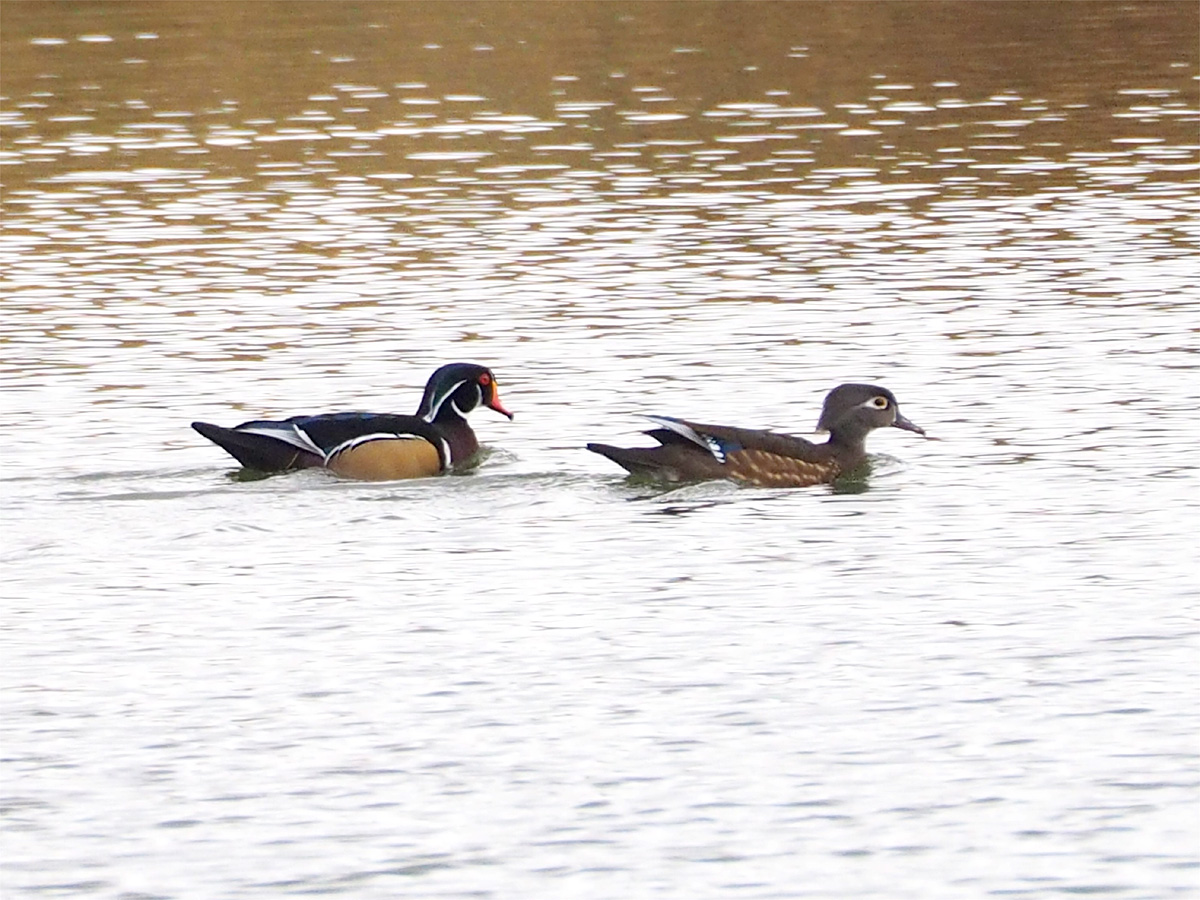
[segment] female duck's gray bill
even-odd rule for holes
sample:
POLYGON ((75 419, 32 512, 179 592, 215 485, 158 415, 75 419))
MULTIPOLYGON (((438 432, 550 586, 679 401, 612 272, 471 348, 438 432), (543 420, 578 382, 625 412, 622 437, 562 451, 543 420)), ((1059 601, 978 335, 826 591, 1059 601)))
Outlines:
POLYGON ((926 435, 925 431, 897 411, 896 417, 892 426, 924 436, 926 435))

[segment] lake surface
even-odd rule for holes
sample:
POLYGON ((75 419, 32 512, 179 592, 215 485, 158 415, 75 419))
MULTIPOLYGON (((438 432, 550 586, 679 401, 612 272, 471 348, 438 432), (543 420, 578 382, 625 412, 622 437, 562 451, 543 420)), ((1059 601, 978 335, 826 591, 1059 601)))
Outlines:
POLYGON ((1200 717, 1197 704, 1200 350, 1197 13, 1194 3, 101 3, 3 3, 0 403, 4 425, 0 883, 6 898, 259 898, 326 893, 365 898, 740 898, 1195 897, 1200 895, 1200 717), (353 408, 412 413, 433 367, 457 359, 491 365, 514 423, 483 410, 472 419, 490 455, 469 475, 395 483, 353 484, 316 471, 250 481, 187 425, 353 408), (845 380, 882 383, 938 442, 890 429, 873 435, 870 479, 834 488, 764 490, 711 482, 667 491, 630 483, 585 442, 639 443, 644 413, 809 433, 826 390, 845 380))

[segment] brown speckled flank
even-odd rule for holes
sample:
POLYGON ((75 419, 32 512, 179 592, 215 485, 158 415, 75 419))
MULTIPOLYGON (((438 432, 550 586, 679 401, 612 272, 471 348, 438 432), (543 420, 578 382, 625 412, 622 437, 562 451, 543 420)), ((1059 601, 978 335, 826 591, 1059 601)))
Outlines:
POLYGON ((812 462, 759 450, 747 450, 730 454, 726 463, 729 477, 753 485, 767 487, 802 487, 833 481, 839 473, 836 463, 831 460, 823 462, 812 462))

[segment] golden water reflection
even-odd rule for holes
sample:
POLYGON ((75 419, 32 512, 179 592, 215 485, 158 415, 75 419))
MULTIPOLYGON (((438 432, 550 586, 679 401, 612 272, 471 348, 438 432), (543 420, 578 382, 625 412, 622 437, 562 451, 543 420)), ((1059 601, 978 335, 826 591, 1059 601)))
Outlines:
POLYGON ((1058 319, 1064 307, 1172 309, 1193 292, 1196 60, 1194 11, 1186 4, 688 3, 65 4, 28 2, 3 5, 3 234, 5 383, 36 392, 57 371, 91 396, 102 386, 142 384, 138 397, 170 398, 187 382, 197 400, 229 398, 246 370, 264 381, 301 379, 298 369, 390 385, 395 359, 445 360, 453 343, 477 339, 511 371, 580 364, 621 384, 628 359, 644 367, 687 365, 737 347, 739 367, 767 376, 772 348, 837 341, 852 327, 855 358, 905 360, 933 375, 964 353, 991 359, 1004 336, 1095 330, 1091 318, 1058 319), (1037 328, 1012 330, 1013 310, 1039 317, 1037 328))
POLYGON ((1186 895, 1194 881, 1195 611, 1196 221, 1197 27, 1195 3, 423 3, 0 2, 0 203, 3 629, 6 884, 21 898, 47 895, 278 897, 281 893, 477 897, 505 884, 512 897, 779 896, 1186 895), (490 363, 517 421, 475 417, 488 459, 468 477, 362 484, 320 472, 236 482, 233 463, 187 425, 346 409, 413 412, 432 368, 456 358, 490 363), (807 433, 829 388, 844 380, 886 384, 938 443, 886 429, 872 436, 873 472, 858 492, 768 491, 710 482, 663 494, 632 486, 584 442, 638 443, 645 413, 807 433))

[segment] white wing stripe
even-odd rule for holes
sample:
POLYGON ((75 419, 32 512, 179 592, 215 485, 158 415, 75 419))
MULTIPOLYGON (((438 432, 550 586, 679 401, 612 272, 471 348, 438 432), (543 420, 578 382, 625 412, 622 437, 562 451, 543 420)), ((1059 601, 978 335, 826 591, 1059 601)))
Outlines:
POLYGON ((711 454, 718 462, 725 463, 725 455, 716 440, 701 435, 685 423, 669 418, 650 415, 646 418, 696 444, 711 454))
POLYGON ((280 425, 271 427, 250 427, 235 429, 241 432, 272 438, 319 456, 324 456, 323 451, 300 429, 294 425, 280 425))
POLYGON ((330 450, 325 456, 327 462, 337 455, 366 443, 381 440, 426 440, 418 435, 405 435, 393 433, 373 433, 355 437, 341 443, 330 450))
POLYGON ((319 455, 324 455, 321 449, 312 439, 312 438, 297 425, 293 425, 293 430, 296 435, 301 441, 303 446, 305 446, 313 452, 319 455))

